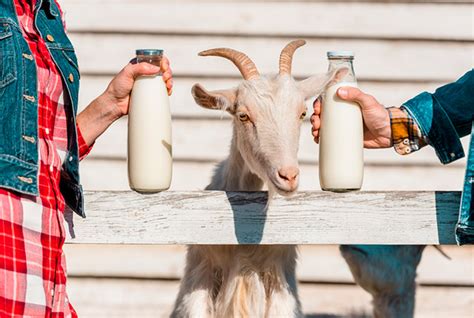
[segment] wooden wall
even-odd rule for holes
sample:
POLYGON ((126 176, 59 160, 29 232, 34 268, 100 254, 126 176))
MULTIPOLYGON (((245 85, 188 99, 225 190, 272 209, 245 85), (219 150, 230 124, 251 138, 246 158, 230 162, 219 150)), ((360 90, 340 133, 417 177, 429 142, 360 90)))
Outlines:
MULTIPOLYGON (((227 46, 241 50, 251 56, 262 73, 276 73, 279 51, 289 40, 303 37, 308 43, 295 54, 293 73, 299 79, 327 69, 326 51, 336 49, 354 50, 356 54, 355 69, 361 88, 377 97, 383 104, 397 106, 422 91, 431 91, 444 83, 454 80, 473 67, 474 45, 473 5, 471 1, 252 1, 203 1, 102 0, 63 0, 63 5, 69 32, 76 49, 82 74, 80 104, 81 109, 103 91, 110 80, 133 56, 135 48, 163 48, 171 60, 175 78, 175 89, 172 97, 174 168, 172 190, 192 190, 204 188, 209 180, 214 164, 226 156, 231 134, 230 120, 226 114, 201 109, 194 102, 190 94, 191 85, 198 82, 211 89, 231 87, 241 80, 235 67, 223 59, 197 57, 198 51, 214 47, 227 46)), ((157 313, 166 314, 176 291, 176 279, 182 268, 182 247, 136 247, 68 246, 71 276, 71 299, 77 303, 79 313, 89 317, 109 316, 146 317, 157 313)), ((364 190, 461 190, 465 159, 443 167, 431 149, 427 148, 406 157, 401 157, 392 150, 366 150, 364 190)), ((306 313, 343 315, 368 311, 370 299, 352 284, 350 274, 333 246, 303 249, 301 266, 318 277, 308 278, 302 290, 306 313)), ((456 256, 453 261, 424 265, 422 273, 435 270, 433 277, 442 277, 443 287, 436 289, 437 282, 430 280, 420 293, 418 317, 467 317, 474 309, 472 248, 455 248, 451 250, 456 256)), ((81 163, 81 171, 84 187, 89 190, 128 189, 126 170, 126 118, 115 123, 97 142, 90 156, 81 163)), ((301 190, 319 190, 317 162, 319 148, 311 141, 309 121, 305 121, 300 145, 301 190)), ((427 259, 440 257, 431 250, 427 259)))
MULTIPOLYGON (((77 51, 82 75, 80 105, 84 107, 104 90, 111 78, 133 57, 135 49, 144 47, 163 48, 171 60, 175 76, 175 89, 172 97, 173 121, 174 178, 171 188, 178 190, 201 189, 207 184, 214 164, 226 156, 231 133, 229 117, 221 112, 201 109, 194 102, 190 93, 191 86, 198 82, 211 89, 231 87, 240 81, 239 73, 233 65, 224 59, 198 57, 197 53, 204 49, 221 46, 226 46, 242 50, 252 57, 262 73, 276 73, 279 51, 290 39, 303 38, 309 43, 295 54, 293 73, 298 79, 327 69, 326 51, 334 49, 348 49, 356 52, 355 69, 362 88, 371 93, 386 105, 399 105, 422 91, 430 91, 442 84, 456 79, 473 66, 472 4, 415 3, 303 2, 226 2, 170 1, 86 1, 66 0, 64 4, 70 34, 77 51)), ((463 159, 443 168, 430 148, 402 158, 392 150, 366 150, 365 190, 409 189, 450 190, 461 189, 464 164, 463 159)), ((97 143, 93 152, 82 164, 83 183, 86 189, 126 189, 126 117, 115 124, 97 143)), ((317 166, 318 148, 311 140, 309 121, 303 127, 300 155, 302 165, 301 190, 319 189, 317 166)))

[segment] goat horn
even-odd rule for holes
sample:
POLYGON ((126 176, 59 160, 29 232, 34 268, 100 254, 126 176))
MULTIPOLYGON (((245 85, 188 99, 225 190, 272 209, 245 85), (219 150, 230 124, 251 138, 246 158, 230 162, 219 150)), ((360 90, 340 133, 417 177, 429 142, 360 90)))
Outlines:
POLYGON ((293 55, 296 49, 306 44, 306 41, 302 40, 294 40, 285 46, 280 55, 279 66, 279 74, 281 75, 286 74, 290 74, 291 76, 292 63, 293 55))
POLYGON ((254 79, 260 75, 255 65, 249 57, 245 54, 241 52, 232 49, 226 48, 217 48, 208 50, 199 53, 199 56, 219 56, 227 59, 233 62, 237 67, 244 78, 246 80, 254 79))

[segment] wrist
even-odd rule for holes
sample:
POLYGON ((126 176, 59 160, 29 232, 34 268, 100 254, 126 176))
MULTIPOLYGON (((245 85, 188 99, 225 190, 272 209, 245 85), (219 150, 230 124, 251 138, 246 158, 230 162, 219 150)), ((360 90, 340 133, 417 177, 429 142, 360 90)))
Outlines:
POLYGON ((100 112, 105 119, 111 122, 113 122, 125 115, 122 111, 118 104, 117 99, 113 96, 106 90, 103 94, 97 97, 96 101, 100 112))

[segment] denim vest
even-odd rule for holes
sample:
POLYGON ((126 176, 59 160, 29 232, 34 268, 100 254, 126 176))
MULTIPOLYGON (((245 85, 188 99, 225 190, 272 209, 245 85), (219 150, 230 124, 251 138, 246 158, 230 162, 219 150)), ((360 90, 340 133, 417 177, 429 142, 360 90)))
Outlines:
POLYGON ((474 244, 474 71, 472 69, 455 82, 446 85, 439 88, 432 94, 425 92, 406 102, 404 106, 415 119, 421 130, 435 150, 441 162, 447 164, 465 156, 460 139, 461 137, 470 135, 470 143, 463 190, 460 207, 459 218, 456 228, 456 237, 458 244, 474 244))
MULTIPOLYGON (((13 0, 0 0, 0 187, 35 196, 39 196, 38 181, 39 171, 37 78, 35 61, 31 57, 31 52, 27 43, 23 37, 17 16, 13 0)), ((52 57, 61 74, 65 90, 70 100, 69 106, 66 107, 68 139, 68 151, 61 175, 60 186, 61 192, 68 206, 75 212, 84 217, 82 189, 79 182, 79 165, 76 123, 79 83, 79 73, 76 56, 72 45, 65 32, 59 9, 53 0, 37 0, 35 8, 35 25, 41 36, 45 41, 52 57)))

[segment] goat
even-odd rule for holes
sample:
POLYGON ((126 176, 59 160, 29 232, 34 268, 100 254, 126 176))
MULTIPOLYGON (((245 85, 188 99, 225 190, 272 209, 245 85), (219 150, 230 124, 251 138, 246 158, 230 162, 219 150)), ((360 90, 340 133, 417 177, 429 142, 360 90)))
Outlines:
MULTIPOLYGON (((271 77, 261 76, 252 60, 242 52, 226 48, 218 48, 201 52, 199 56, 218 56, 230 60, 238 68, 244 79, 237 87, 223 90, 208 91, 199 84, 193 85, 192 94, 197 104, 208 109, 226 111, 232 115, 233 133, 228 157, 217 166, 207 190, 244 191, 260 191, 265 183, 271 195, 276 192, 284 196, 292 195, 298 188, 299 174, 297 156, 301 123, 306 114, 305 101, 314 96, 318 96, 330 85, 341 79, 346 73, 347 69, 338 69, 297 82, 291 77, 292 60, 295 50, 306 43, 302 39, 290 43, 281 51, 279 63, 279 74, 271 77)), ((293 245, 240 245, 234 246, 197 245, 188 247, 185 271, 171 318, 279 317, 290 318, 303 316, 298 296, 295 272, 297 255, 297 248, 293 245)), ((385 253, 367 254, 362 246, 342 246, 341 251, 358 283, 374 296, 374 314, 378 317, 413 317, 416 266, 421 258, 422 247, 397 247, 385 253), (384 258, 387 253, 391 255, 392 259, 384 258)))
MULTIPOLYGON (((265 183, 270 192, 288 196, 296 191, 299 181, 299 172, 297 156, 301 123, 306 114, 305 100, 318 95, 336 78, 337 70, 326 74, 313 76, 299 82, 295 81, 291 75, 292 58, 296 49, 306 43, 302 39, 290 43, 281 51, 279 65, 279 74, 271 77, 261 77, 255 65, 248 56, 241 52, 226 48, 218 48, 201 52, 199 56, 219 56, 234 62, 244 79, 238 87, 224 90, 208 91, 198 84, 193 86, 192 93, 196 103, 207 109, 224 110, 232 115, 233 134, 228 157, 217 166, 207 190, 244 191, 260 191, 265 183)), ((297 253, 296 246, 291 245, 275 246, 241 245, 237 246, 188 246, 187 263, 172 317, 303 317, 297 291, 295 272, 297 253)))

